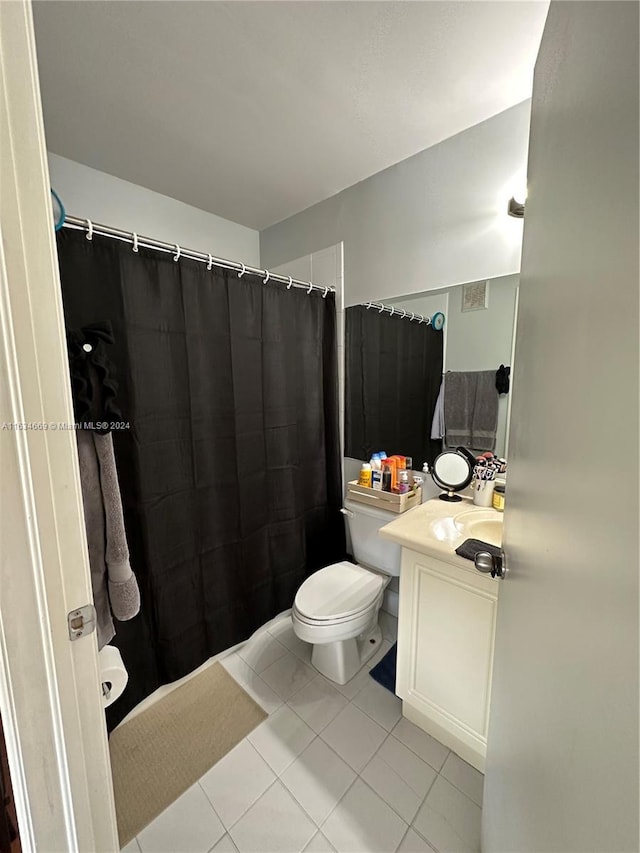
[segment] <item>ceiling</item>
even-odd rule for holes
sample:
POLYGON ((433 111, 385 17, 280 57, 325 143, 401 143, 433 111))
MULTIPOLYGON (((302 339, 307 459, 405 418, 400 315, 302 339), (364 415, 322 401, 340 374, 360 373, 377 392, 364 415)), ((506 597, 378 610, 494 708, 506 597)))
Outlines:
POLYGON ((253 228, 263 229, 529 97, 535 61, 549 2, 326 2, 188 2, 61 2, 46 0, 33 3, 47 142, 51 151, 253 228))

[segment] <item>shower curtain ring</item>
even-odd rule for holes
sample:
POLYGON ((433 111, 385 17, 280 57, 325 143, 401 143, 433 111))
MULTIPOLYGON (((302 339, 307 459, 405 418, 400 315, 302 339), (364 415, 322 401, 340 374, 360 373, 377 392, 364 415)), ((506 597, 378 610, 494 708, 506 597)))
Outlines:
POLYGON ((372 305, 371 301, 370 303, 369 301, 366 306, 367 310, 371 309, 372 305))
POLYGON ((385 307, 384 304, 380 303, 380 307, 378 313, 383 313, 385 307))
POLYGON ((411 312, 411 317, 410 322, 411 322, 415 319, 415 315, 414 312, 411 312))
POLYGON ((402 319, 405 319, 407 315, 407 313, 403 308, 402 313, 402 319))
POLYGON ((91 220, 87 218, 88 231, 86 235, 86 240, 91 241, 93 237, 93 224, 91 220))
POLYGON ((180 246, 176 243, 176 253, 173 258, 174 261, 177 262, 181 256, 181 250, 180 246))
POLYGON ((242 269, 239 273, 238 271, 238 278, 242 278, 246 271, 246 268, 244 263, 242 263, 242 269))
POLYGON ((293 284, 293 280, 291 276, 288 276, 289 280, 287 286, 287 290, 291 289, 291 288, 293 284))
POLYGON ((310 294, 313 288, 313 286, 312 282, 308 282, 309 288, 308 286, 307 295, 309 295, 310 294))
POLYGON ((132 249, 134 253, 138 253, 139 249, 138 244, 138 236, 136 232, 132 232, 133 240, 133 244, 132 249))
POLYGON ((326 298, 328 294, 329 290, 329 288, 327 285, 325 288, 325 291, 323 295, 323 298, 326 298))
POLYGON ((395 310, 393 306, 392 305, 390 315, 391 317, 394 316, 394 310, 395 310))
POLYGON ((263 280, 263 284, 267 284, 269 280, 270 276, 270 274, 268 270, 264 271, 266 272, 265 278, 263 280))
POLYGON ((213 259, 211 254, 208 254, 208 259, 207 270, 211 271, 213 263, 213 259))

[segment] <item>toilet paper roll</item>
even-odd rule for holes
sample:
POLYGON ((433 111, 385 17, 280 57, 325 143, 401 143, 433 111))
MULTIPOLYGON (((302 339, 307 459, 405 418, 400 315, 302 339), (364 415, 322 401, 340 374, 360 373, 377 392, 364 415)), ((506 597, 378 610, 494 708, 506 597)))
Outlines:
POLYGON ((99 652, 99 659, 100 675, 102 686, 104 708, 107 707, 117 700, 123 692, 128 682, 128 674, 123 662, 121 655, 118 649, 110 645, 106 645, 99 652))

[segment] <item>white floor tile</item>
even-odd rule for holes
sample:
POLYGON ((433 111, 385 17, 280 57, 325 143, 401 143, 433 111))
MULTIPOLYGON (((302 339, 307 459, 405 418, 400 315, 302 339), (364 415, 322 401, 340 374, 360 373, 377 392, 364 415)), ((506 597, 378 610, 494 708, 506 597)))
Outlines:
POLYGON ((189 789, 150 824, 139 833, 137 840, 142 853, 174 853, 179 850, 183 853, 207 853, 224 834, 224 827, 200 786, 196 784, 189 789))
POLYGON ((356 778, 355 772, 320 738, 316 738, 288 768, 280 777, 281 782, 285 785, 318 826, 329 814, 356 778))
POLYGON ((357 772, 361 771, 381 745, 386 736, 386 731, 356 707, 350 704, 324 729, 320 736, 324 740, 357 772))
POLYGON ((334 684, 335 688, 350 701, 365 687, 368 685, 371 679, 369 675, 369 670, 365 664, 351 680, 344 685, 334 684))
POLYGON ((484 778, 483 774, 456 755, 451 751, 441 771, 441 775, 472 800, 481 808, 482 804, 484 778))
POLYGON ((283 699, 257 675, 238 653, 234 653, 220 662, 229 673, 269 715, 282 705, 283 699))
POLYGON ((250 638, 238 651, 241 658, 258 674, 285 654, 287 650, 280 642, 267 631, 262 631, 250 638))
POLYGON ((134 837, 125 847, 121 848, 121 853, 140 853, 140 848, 138 844, 136 839, 134 837))
POLYGON ((376 653, 372 657, 366 664, 366 668, 370 670, 379 663, 382 659, 392 647, 393 643, 387 639, 383 639, 376 653))
POLYGON ((309 744, 315 737, 314 731, 299 717, 288 706, 284 705, 249 734, 249 740, 277 775, 283 772, 309 744))
POLYGON ((414 821, 414 828, 441 853, 467 853, 471 851, 479 853, 480 843, 481 808, 473 802, 444 778, 438 776, 414 821))
POLYGON ((401 718, 392 731, 393 735, 421 758, 438 771, 441 769, 449 753, 449 749, 405 718, 401 718))
POLYGON ((410 827, 398 850, 398 853, 433 853, 434 848, 433 848, 410 827))
POLYGON ((259 798, 275 779, 275 775, 251 743, 245 738, 205 774, 200 780, 200 784, 227 829, 234 824, 247 809, 259 798))
POLYGON ((317 828, 280 782, 276 781, 233 827, 230 834, 240 853, 300 853, 315 834, 317 828))
POLYGON ((299 716, 317 733, 321 732, 347 704, 347 699, 321 675, 318 675, 290 697, 287 704, 294 709, 299 716))
POLYGON ((237 849, 233 842, 228 834, 225 834, 220 840, 212 849, 209 853, 238 853, 237 849))
POLYGON ((408 823, 412 821, 437 775, 436 771, 392 736, 389 736, 361 774, 363 779, 408 823))
POLYGON ((269 687, 273 689, 285 701, 318 674, 314 669, 292 653, 287 650, 286 654, 269 666, 261 673, 261 677, 269 687))
POLYGON ((390 732, 402 716, 402 703, 398 697, 370 678, 370 683, 359 692, 352 702, 385 729, 390 732))
POLYGON ((304 853, 335 853, 334 849, 323 834, 321 832, 317 832, 304 850, 304 853))
POLYGON ((363 782, 358 779, 322 826, 322 832, 339 853, 393 853, 397 848, 407 829, 407 824, 363 782))
POLYGON ((303 641, 294 634, 290 616, 269 628, 270 633, 282 644, 290 651, 306 663, 310 663, 312 650, 312 645, 303 641))

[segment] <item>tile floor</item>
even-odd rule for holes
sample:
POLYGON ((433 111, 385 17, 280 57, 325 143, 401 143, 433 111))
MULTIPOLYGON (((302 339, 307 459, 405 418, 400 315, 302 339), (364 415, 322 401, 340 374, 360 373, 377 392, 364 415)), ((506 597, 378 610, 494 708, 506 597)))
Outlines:
POLYGON ((346 686, 333 685, 310 666, 311 647, 294 636, 288 613, 282 615, 259 631, 245 645, 221 660, 229 672, 269 713, 269 717, 123 849, 129 853, 313 853, 392 853, 460 853, 479 850, 483 775, 401 716, 401 701, 371 679, 368 672, 395 642, 398 621, 382 612, 383 643, 377 654, 346 686))

